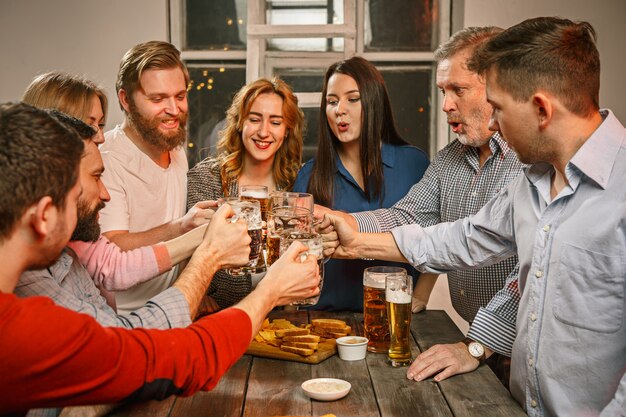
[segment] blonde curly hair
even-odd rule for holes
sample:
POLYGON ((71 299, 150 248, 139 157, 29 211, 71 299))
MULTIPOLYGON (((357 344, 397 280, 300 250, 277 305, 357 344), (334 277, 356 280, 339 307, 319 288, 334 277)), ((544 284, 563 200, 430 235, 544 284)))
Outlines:
POLYGON ((291 88, 283 81, 275 77, 271 79, 262 78, 244 86, 236 94, 231 105, 226 113, 226 126, 220 133, 220 138, 217 145, 221 166, 220 170, 224 195, 228 194, 229 184, 240 176, 243 168, 243 158, 245 150, 241 136, 244 119, 248 114, 253 103, 260 94, 273 93, 283 98, 283 115, 287 130, 287 135, 275 156, 273 164, 273 176, 278 188, 283 189, 290 189, 294 182, 301 164, 301 155, 303 143, 304 127, 304 116, 302 111, 298 106, 298 101, 291 88))

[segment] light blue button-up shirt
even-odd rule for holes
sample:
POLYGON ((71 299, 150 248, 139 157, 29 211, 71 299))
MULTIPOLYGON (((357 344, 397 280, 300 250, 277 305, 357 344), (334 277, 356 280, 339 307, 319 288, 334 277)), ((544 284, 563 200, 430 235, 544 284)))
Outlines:
POLYGON ((424 229, 414 224, 394 229, 392 233, 403 255, 421 271, 440 273, 455 269, 481 267, 499 261, 517 253, 520 261, 519 285, 521 297, 517 318, 517 335, 513 347, 510 391, 531 416, 623 416, 626 412, 626 129, 610 111, 602 111, 604 121, 567 164, 566 176, 569 183, 554 200, 550 199, 550 179, 554 169, 548 164, 535 164, 473 217, 424 229))

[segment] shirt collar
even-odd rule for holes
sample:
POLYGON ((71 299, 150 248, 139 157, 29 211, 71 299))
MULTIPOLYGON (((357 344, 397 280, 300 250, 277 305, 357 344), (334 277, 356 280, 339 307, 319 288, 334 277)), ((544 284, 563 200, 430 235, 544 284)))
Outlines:
POLYGON ((588 177, 594 181, 602 188, 606 189, 616 159, 621 146, 624 146, 624 128, 614 114, 609 110, 600 110, 603 121, 597 129, 581 147, 572 158, 568 164, 575 167, 588 177))
POLYGON ((64 279, 67 275, 71 269, 74 259, 72 255, 73 251, 67 247, 63 249, 61 254, 55 263, 48 267, 48 270, 55 281, 60 284, 64 279))
MULTIPOLYGON (((603 121, 596 130, 578 150, 566 166, 566 178, 574 190, 583 174, 598 184, 601 188, 606 189, 618 153, 625 140, 624 133, 624 128, 619 121, 610 110, 600 110, 603 121)), ((536 163, 527 168, 525 172, 528 179, 535 184, 549 171, 553 169, 551 165, 546 163, 536 163)))
MULTIPOLYGON (((382 163, 388 167, 394 167, 396 160, 396 151, 395 146, 387 143, 383 143, 381 149, 381 155, 382 163)), ((351 176, 345 168, 342 163, 338 153, 336 153, 335 158, 335 173, 339 172, 346 177, 351 178, 351 176)))
POLYGON ((505 158, 511 149, 506 142, 502 137, 499 131, 496 131, 491 137, 489 142, 489 146, 493 155, 496 155, 499 150, 505 158))

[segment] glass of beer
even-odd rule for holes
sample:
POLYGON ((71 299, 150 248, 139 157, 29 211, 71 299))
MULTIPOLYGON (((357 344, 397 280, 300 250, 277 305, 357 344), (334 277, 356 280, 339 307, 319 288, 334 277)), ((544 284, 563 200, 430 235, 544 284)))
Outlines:
POLYGON ((364 298, 364 306, 363 310, 364 324, 364 335, 369 339, 368 344, 368 351, 373 352, 388 352, 390 339, 389 330, 385 300, 385 284, 387 276, 407 276, 405 268, 386 266, 376 266, 365 269, 363 278, 364 298))
POLYGON ((391 275, 386 277, 385 293, 387 314, 389 323, 390 337, 390 342, 388 354, 388 362, 393 367, 408 366, 411 362, 410 335, 411 313, 412 277, 409 275, 391 275))
POLYGON ((247 223, 248 233, 251 238, 250 247, 250 254, 248 264, 240 268, 232 268, 227 271, 230 275, 239 276, 245 275, 246 272, 254 272, 262 250, 262 222, 259 202, 254 200, 249 201, 229 199, 227 202, 232 208, 235 214, 230 220, 234 222, 240 219, 244 219, 247 223))
POLYGON ((283 206, 279 207, 275 207, 268 213, 267 230, 267 254, 266 263, 268 267, 274 263, 280 255, 280 239, 282 234, 293 232, 311 232, 312 221, 312 214, 308 209, 300 207, 288 207, 283 206))
POLYGON ((308 193, 278 191, 270 193, 270 210, 275 207, 300 207, 308 209, 312 214, 314 209, 314 200, 312 194, 308 193))
POLYGON ((267 221, 267 216, 269 205, 269 198, 268 187, 260 185, 241 185, 239 192, 239 198, 242 200, 254 200, 258 201, 260 205, 261 215, 263 221, 267 221))
MULTIPOLYGON (((280 255, 284 254, 288 249, 291 244, 295 241, 298 241, 309 248, 299 256, 303 262, 309 254, 316 256, 319 269, 320 278, 319 287, 321 293, 323 285, 323 279, 324 273, 322 236, 316 233, 296 231, 282 233, 280 239, 280 255)), ((291 305, 303 306, 314 305, 319 301, 320 295, 319 295, 305 299, 292 302, 291 305)))
POLYGON ((263 235, 262 256, 259 257, 256 270, 256 273, 261 273, 266 271, 266 265, 265 261, 267 249, 266 248, 265 240, 267 232, 266 226, 269 203, 269 195, 267 186, 259 185, 241 185, 239 192, 239 197, 241 200, 258 201, 260 205, 261 216, 264 223, 262 228, 263 230, 263 235))

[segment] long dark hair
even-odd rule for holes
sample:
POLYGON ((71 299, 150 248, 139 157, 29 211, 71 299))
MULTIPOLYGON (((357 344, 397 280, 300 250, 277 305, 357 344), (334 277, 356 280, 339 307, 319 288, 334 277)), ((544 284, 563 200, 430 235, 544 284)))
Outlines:
POLYGON ((384 195, 384 186, 383 167, 381 153, 381 143, 389 143, 399 145, 408 144, 398 133, 396 129, 386 85, 382 76, 375 66, 368 61, 360 57, 354 57, 333 64, 329 67, 325 75, 320 107, 319 134, 317 153, 308 187, 309 192, 313 195, 316 202, 325 206, 332 206, 334 196, 333 179, 336 168, 337 149, 341 144, 331 130, 326 117, 326 97, 329 78, 337 72, 351 77, 356 81, 360 94, 362 109, 362 121, 360 143, 360 160, 365 192, 369 199, 376 198, 382 202, 384 195))

